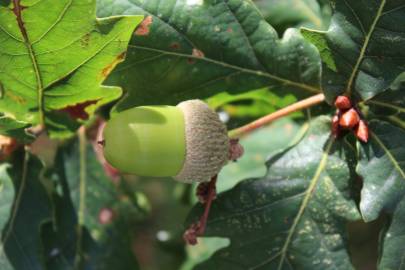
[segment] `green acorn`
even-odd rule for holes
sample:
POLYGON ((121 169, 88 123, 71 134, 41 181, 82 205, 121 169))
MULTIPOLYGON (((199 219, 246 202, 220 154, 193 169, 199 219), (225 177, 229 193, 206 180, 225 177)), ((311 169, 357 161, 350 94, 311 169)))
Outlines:
POLYGON ((201 182, 208 181, 221 170, 228 160, 230 143, 225 125, 220 121, 218 115, 203 102, 199 100, 190 100, 181 103, 176 106, 145 106, 133 108, 119 113, 107 122, 103 132, 104 144, 104 154, 107 161, 121 172, 143 176, 162 177, 170 176, 182 182, 201 182))

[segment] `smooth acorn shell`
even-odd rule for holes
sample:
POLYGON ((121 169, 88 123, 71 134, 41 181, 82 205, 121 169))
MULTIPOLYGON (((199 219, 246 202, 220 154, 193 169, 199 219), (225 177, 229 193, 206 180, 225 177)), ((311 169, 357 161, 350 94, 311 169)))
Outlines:
POLYGON ((107 161, 121 172, 143 176, 159 177, 174 176, 178 174, 183 167, 186 155, 186 146, 184 114, 178 107, 170 106, 143 106, 133 108, 116 114, 112 119, 108 121, 103 132, 104 144, 104 154, 107 161))

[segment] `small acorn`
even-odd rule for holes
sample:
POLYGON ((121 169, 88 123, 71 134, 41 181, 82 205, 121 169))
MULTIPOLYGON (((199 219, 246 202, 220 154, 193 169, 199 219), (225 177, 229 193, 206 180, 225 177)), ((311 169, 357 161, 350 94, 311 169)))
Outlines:
POLYGON ((355 134, 358 139, 363 142, 366 143, 368 142, 369 134, 369 130, 367 125, 364 120, 360 120, 358 125, 355 130, 355 134))
POLYGON ((155 177, 165 177, 170 176, 179 181, 190 183, 195 182, 205 182, 218 173, 228 160, 230 144, 226 127, 220 120, 217 114, 203 102, 199 100, 191 100, 180 103, 176 106, 148 106, 136 107, 119 113, 106 123, 103 133, 103 145, 105 158, 112 166, 124 173, 155 177))
POLYGON ((346 110, 351 108, 352 106, 350 99, 346 96, 340 95, 342 96, 338 96, 335 101, 335 107, 339 109, 340 110, 346 110))
POLYGON ((359 122, 360 121, 360 117, 356 110, 353 108, 342 114, 339 121, 339 125, 344 128, 351 129, 355 127, 359 122))

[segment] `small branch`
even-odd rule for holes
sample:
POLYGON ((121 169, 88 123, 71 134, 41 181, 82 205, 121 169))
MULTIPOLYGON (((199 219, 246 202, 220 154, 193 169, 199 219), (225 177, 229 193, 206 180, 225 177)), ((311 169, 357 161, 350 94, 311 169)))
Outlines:
POLYGON ((230 131, 228 134, 230 138, 239 138, 245 134, 257 129, 287 115, 300 110, 311 107, 320 103, 324 102, 325 98, 324 94, 318 94, 303 100, 297 102, 291 105, 256 120, 246 125, 230 131))

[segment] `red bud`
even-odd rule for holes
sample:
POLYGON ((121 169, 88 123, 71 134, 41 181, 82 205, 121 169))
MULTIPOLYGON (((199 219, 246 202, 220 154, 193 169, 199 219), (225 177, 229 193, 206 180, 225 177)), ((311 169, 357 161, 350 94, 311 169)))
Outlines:
POLYGON ((361 141, 366 143, 368 142, 369 134, 369 130, 367 125, 364 120, 360 120, 358 125, 355 131, 355 134, 357 138, 361 141))
POLYGON ((338 96, 335 101, 335 107, 341 110, 346 110, 351 108, 352 106, 350 99, 346 96, 338 96))
POLYGON ((356 110, 352 108, 343 114, 340 119, 339 124, 341 127, 351 129, 353 128, 359 123, 360 119, 359 115, 356 110))

